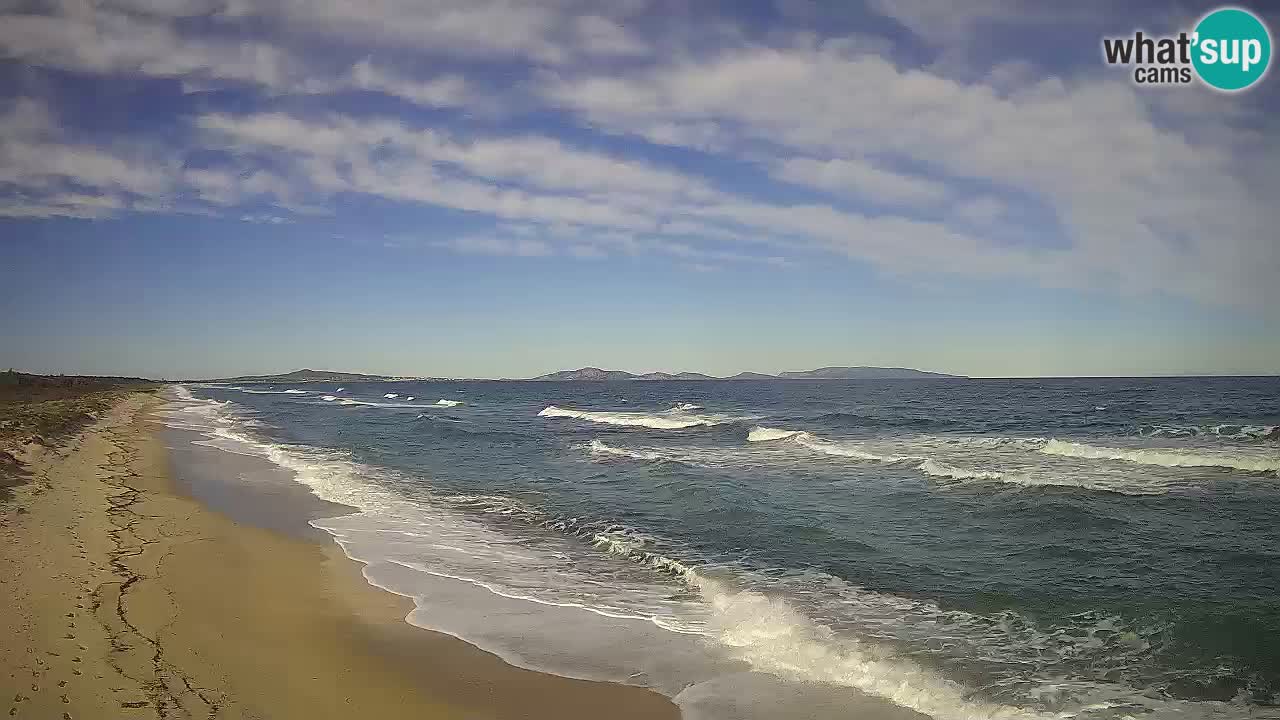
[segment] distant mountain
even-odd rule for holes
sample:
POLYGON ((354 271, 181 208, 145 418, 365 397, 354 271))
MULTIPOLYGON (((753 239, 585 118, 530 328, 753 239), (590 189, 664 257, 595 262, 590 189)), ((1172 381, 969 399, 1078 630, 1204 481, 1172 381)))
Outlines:
POLYGON ((354 373, 302 369, 287 373, 270 375, 243 376, 213 380, 209 382, 268 383, 304 383, 317 382, 336 383, 382 381, 405 379, 395 377, 354 373))
POLYGON ((651 372, 634 376, 632 379, 640 381, 666 381, 678 379, 676 375, 664 372, 651 372))
POLYGON ((610 381, 631 380, 637 376, 626 371, 613 371, 592 367, 585 367, 575 370, 568 370, 549 373, 531 379, 538 381, 610 381))
POLYGON ((691 381, 714 380, 719 379, 712 376, 700 373, 692 372, 682 372, 673 374, 664 372, 653 372, 634 376, 632 379, 639 381, 667 381, 680 380, 691 381))
POLYGON ((716 380, 721 379, 706 374, 694 372, 681 372, 676 374, 676 379, 681 380, 716 380))
POLYGON ((808 371, 797 371, 783 372, 778 375, 779 379, 797 380, 890 379, 956 378, 961 376, 951 375, 905 368, 861 367, 826 367, 808 371))
POLYGON ((903 368, 859 367, 826 367, 808 371, 791 371, 781 373, 777 376, 750 372, 743 372, 727 378, 719 378, 700 373, 691 372, 669 373, 659 371, 636 375, 628 372, 589 367, 576 370, 559 371, 533 378, 538 381, 615 381, 634 380, 638 381, 709 380, 824 380, 960 378, 960 376, 903 368))

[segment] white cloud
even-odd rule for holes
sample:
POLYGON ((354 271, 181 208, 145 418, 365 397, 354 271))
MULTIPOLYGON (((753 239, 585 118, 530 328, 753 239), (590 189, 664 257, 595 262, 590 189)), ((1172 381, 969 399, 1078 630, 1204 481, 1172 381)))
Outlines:
POLYGON ((628 9, 623 4, 612 8, 615 16, 602 15, 605 8, 595 8, 595 14, 583 15, 568 2, 524 2, 520 0, 369 0, 356 4, 341 0, 281 0, 266 5, 238 0, 231 1, 222 15, 227 18, 262 18, 291 33, 306 33, 346 43, 354 41, 421 53, 483 59, 524 60, 549 66, 592 57, 632 57, 647 52, 646 45, 623 25, 628 9))
POLYGON ((773 170, 776 177, 794 183, 807 185, 879 204, 913 206, 932 206, 943 202, 948 196, 947 187, 943 183, 883 169, 862 158, 821 160, 803 157, 782 159, 773 170))
POLYGON ((1003 216, 1007 210, 1006 206, 1002 201, 988 195, 969 199, 957 204, 953 211, 956 216, 966 222, 979 225, 988 225, 995 222, 1003 216))
MULTIPOLYGON (((682 61, 624 76, 587 75, 549 80, 542 90, 549 101, 579 112, 593 127, 642 134, 656 123, 719 128, 722 148, 753 144, 790 179, 820 177, 827 168, 845 170, 870 154, 899 158, 929 174, 1026 194, 1054 211, 1072 247, 1056 256, 1059 282, 1167 291, 1215 301, 1258 302, 1276 292, 1261 270, 1280 271, 1280 254, 1267 233, 1280 219, 1258 183, 1243 182, 1237 170, 1249 161, 1231 149, 1229 126, 1215 137, 1192 137, 1157 123, 1139 92, 1124 82, 1081 80, 1070 83, 1049 79, 1006 95, 979 83, 963 83, 920 70, 902 69, 880 57, 821 46, 739 49, 700 62, 682 61), (1176 228, 1176 234, 1152 228, 1176 228)), ((928 262, 904 243, 872 254, 895 266, 928 262)), ((993 266, 1044 275, 1034 264, 1011 256, 993 266)), ((1008 254, 1034 255, 1035 237, 1022 236, 1029 247, 1008 254)), ((991 266, 986 250, 966 267, 991 266)), ((971 250, 961 241, 946 251, 949 257, 971 250)))
POLYGON ((294 221, 288 218, 276 215, 262 214, 247 214, 240 217, 240 221, 256 224, 268 224, 273 225, 292 224, 294 221))
POLYGON ((177 173, 178 160, 166 153, 122 143, 114 145, 95 145, 69 138, 47 106, 37 100, 18 98, 6 112, 0 112, 0 186, 16 187, 18 199, 7 200, 7 216, 24 214, 20 206, 25 202, 31 206, 28 215, 43 217, 61 215, 76 217, 100 217, 127 206, 127 198, 163 195, 172 189, 177 173))
POLYGON ((185 92, 205 91, 231 85, 253 86, 272 93, 322 94, 353 90, 377 91, 429 107, 459 107, 472 96, 462 75, 442 74, 425 78, 410 76, 366 58, 347 65, 326 52, 305 52, 285 42, 253 39, 246 33, 228 32, 196 33, 180 31, 178 21, 185 13, 140 12, 134 3, 113 2, 72 8, 66 6, 52 14, 0 13, 0 57, 18 60, 30 65, 101 74, 130 74, 182 80, 185 92))
POLYGON ((353 66, 346 82, 341 82, 332 87, 340 88, 346 85, 358 89, 380 91, 423 106, 454 107, 465 105, 469 97, 466 81, 460 75, 446 75, 423 81, 408 77, 386 68, 378 67, 366 58, 353 66))
MULTIPOLYGON (((456 168, 469 176, 503 182, 515 182, 549 191, 633 193, 637 196, 680 196, 709 200, 718 195, 705 182, 641 162, 574 148, 547 137, 495 137, 461 140, 429 128, 412 128, 392 119, 357 119, 334 116, 321 120, 308 120, 279 113, 252 115, 201 114, 196 126, 235 147, 266 147, 303 154, 311 158, 346 159, 353 155, 369 155, 375 150, 394 150, 403 158, 425 167, 456 168)), ((320 184, 341 183, 336 177, 326 177, 320 184)))
MULTIPOLYGON (((1112 76, 1054 79, 1029 63, 1005 63, 960 80, 943 69, 902 67, 881 38, 829 37, 788 27, 757 37, 742 27, 687 11, 689 21, 640 32, 637 3, 587 11, 575 0, 529 3, 512 0, 280 0, 268 4, 217 0, 116 0, 98 3, 65 2, 44 13, 0 13, 0 57, 87 74, 175 78, 191 89, 237 86, 250 101, 269 99, 290 112, 203 113, 191 138, 103 139, 65 130, 39 102, 15 102, 0 118, 0 176, 7 215, 99 217, 132 210, 206 212, 266 203, 294 212, 324 212, 344 193, 442 207, 536 230, 520 236, 564 253, 656 253, 713 264, 820 251, 840 253, 895 273, 960 273, 1023 278, 1040 284, 1167 292, 1218 302, 1275 303, 1280 250, 1273 238, 1280 210, 1269 196, 1276 180, 1274 131, 1243 101, 1187 92, 1145 93, 1112 76), (485 105, 494 83, 530 79, 537 82, 505 97, 506 121, 484 127, 543 127, 544 131, 447 131, 390 119, 304 113, 298 107, 325 106, 324 94, 355 90, 379 92, 456 117, 485 105), (806 191, 767 183, 768 177, 829 193, 830 202, 762 200, 806 191), (568 111, 582 125, 557 138, 547 109, 568 111), (710 159, 722 182, 689 170, 697 159, 710 159), (740 185, 727 167, 758 173, 740 185), (1041 218, 1043 232, 1026 232, 1027 216, 1041 218), (724 189, 749 186, 752 198, 724 189), (653 160, 677 155, 690 164, 653 160)), ((1086 23, 1085 11, 996 0, 967 5, 875 1, 872 6, 938 49, 962 45, 988 26, 1056 20, 1086 23)), ((788 17, 816 24, 815 8, 788 7, 788 17)), ((516 239, 489 240, 518 251, 516 239)), ((255 207, 230 217, 260 215, 255 207)))
POLYGON ((598 259, 607 257, 607 253, 598 247, 591 245, 579 244, 581 245, 573 245, 569 247, 568 252, 573 256, 582 259, 598 259))
POLYGON ((459 253, 498 256, 529 257, 540 257, 550 255, 553 251, 550 245, 540 240, 525 238, 510 239, 494 237, 472 236, 465 236, 432 243, 436 246, 446 248, 459 253))

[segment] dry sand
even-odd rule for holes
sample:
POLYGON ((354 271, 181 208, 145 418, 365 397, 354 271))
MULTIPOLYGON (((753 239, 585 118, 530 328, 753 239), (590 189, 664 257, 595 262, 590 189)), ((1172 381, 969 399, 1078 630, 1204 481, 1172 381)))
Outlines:
POLYGON ((402 622, 411 605, 407 600, 373 589, 337 548, 235 523, 174 490, 168 474, 166 451, 146 413, 162 401, 133 393, 67 445, 30 458, 31 481, 0 507, 0 714, 37 718, 562 718, 676 718, 679 713, 666 698, 639 688, 566 679, 519 669, 454 638, 417 629, 402 622))

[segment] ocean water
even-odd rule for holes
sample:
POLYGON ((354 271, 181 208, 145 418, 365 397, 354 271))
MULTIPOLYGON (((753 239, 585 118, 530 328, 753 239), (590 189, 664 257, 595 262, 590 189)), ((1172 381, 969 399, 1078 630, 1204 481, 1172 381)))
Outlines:
POLYGON ((487 382, 179 387, 167 418, 214 448, 263 458, 288 469, 318 497, 354 508, 339 517, 310 520, 361 562, 371 583, 416 600, 410 623, 454 634, 524 666, 573 676, 645 685, 672 696, 689 718, 862 716, 916 712, 942 720, 986 718, 1280 718, 1280 378, 1140 379, 581 383, 487 382))

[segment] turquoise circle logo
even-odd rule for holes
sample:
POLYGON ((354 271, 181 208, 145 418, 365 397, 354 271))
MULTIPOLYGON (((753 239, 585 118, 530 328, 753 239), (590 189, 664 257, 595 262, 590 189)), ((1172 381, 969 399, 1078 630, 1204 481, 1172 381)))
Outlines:
POLYGON ((1192 62, 1200 79, 1215 89, 1231 92, 1245 89, 1259 81, 1266 73, 1271 55, 1271 37, 1265 24, 1250 12, 1237 8, 1221 8, 1206 15, 1198 24, 1192 37, 1193 49, 1192 62))

